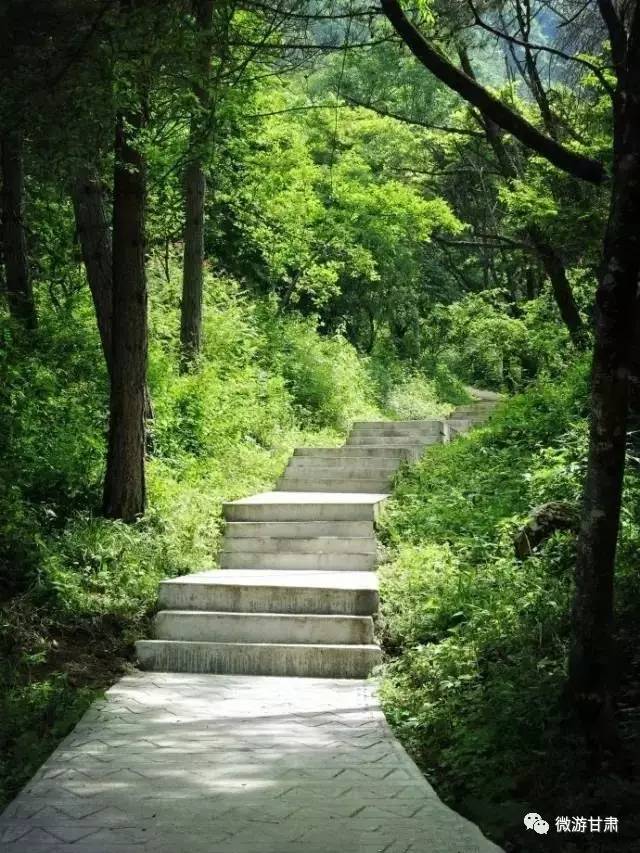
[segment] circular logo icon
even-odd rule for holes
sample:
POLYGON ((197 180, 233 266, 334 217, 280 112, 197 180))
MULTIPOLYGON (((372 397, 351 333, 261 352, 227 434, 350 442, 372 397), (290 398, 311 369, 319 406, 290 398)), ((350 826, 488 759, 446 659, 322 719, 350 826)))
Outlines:
POLYGON ((547 834, 549 830, 549 824, 538 813, 532 812, 525 815, 524 820, 524 825, 528 830, 532 830, 538 834, 547 834))

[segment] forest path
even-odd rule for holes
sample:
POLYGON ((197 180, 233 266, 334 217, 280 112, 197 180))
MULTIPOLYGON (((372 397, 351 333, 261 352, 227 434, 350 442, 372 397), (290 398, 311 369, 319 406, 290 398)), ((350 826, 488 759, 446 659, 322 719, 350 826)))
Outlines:
POLYGON ((163 673, 137 673, 123 678, 89 711, 0 818, 0 850, 4 853, 371 853, 499 853, 499 848, 484 838, 478 828, 445 806, 392 734, 375 697, 375 686, 371 681, 163 673))
POLYGON ((343 448, 302 449, 295 454, 279 486, 284 489, 229 503, 221 570, 185 576, 162 583, 155 638, 137 643, 140 664, 154 671, 127 675, 96 702, 0 818, 0 853, 297 853, 498 853, 499 849, 483 837, 479 829, 443 804, 393 735, 382 714, 373 682, 362 680, 381 657, 373 638, 373 618, 378 604, 374 518, 401 460, 418 456, 427 445, 449 439, 487 417, 487 402, 472 410, 458 410, 447 420, 357 424, 343 448))

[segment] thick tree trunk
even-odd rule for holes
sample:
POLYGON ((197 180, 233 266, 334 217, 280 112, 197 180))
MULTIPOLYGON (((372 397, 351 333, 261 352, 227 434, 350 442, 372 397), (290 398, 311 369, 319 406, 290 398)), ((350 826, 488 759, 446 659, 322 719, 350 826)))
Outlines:
POLYGON ((113 228, 113 330, 109 438, 104 493, 104 511, 106 516, 131 521, 144 512, 145 506, 145 396, 147 352, 147 299, 144 252, 145 170, 142 155, 127 136, 127 127, 138 129, 144 125, 144 116, 142 110, 124 117, 119 115, 116 128, 115 149, 113 228))
MULTIPOLYGON (((638 334, 638 278, 640 270, 640 106, 640 32, 631 38, 623 67, 618 69, 619 80, 614 103, 614 167, 612 199, 604 246, 603 263, 596 299, 596 320, 592 383, 592 407, 589 454, 577 558, 575 597, 573 611, 573 638, 570 662, 570 686, 578 708, 594 737, 605 744, 612 739, 613 717, 611 694, 613 598, 615 559, 624 471, 629 389, 635 339, 638 334)), ((640 20, 636 16, 635 28, 640 30, 640 20)))
POLYGON ((95 309, 98 329, 103 350, 109 373, 111 372, 112 347, 112 309, 113 297, 112 286, 113 282, 111 225, 108 221, 104 203, 103 190, 100 180, 87 169, 78 176, 72 187, 72 194, 77 232, 88 281, 95 309))
MULTIPOLYGON (((191 155, 184 174, 185 212, 183 278, 180 336, 181 342, 181 368, 187 371, 199 354, 201 345, 203 290, 204 247, 204 217, 206 194, 206 181, 200 151, 203 141, 202 123, 197 116, 192 116, 189 144, 191 155)), ((212 50, 211 34, 214 0, 194 0, 194 9, 197 27, 201 38, 196 64, 197 79, 194 88, 199 108, 203 113, 207 106, 207 83, 210 70, 212 50)))
POLYGON ((9 131, 1 138, 2 204, 2 237, 4 257, 7 301, 11 316, 28 328, 32 329, 38 326, 27 252, 27 246, 24 217, 24 195, 23 146, 21 132, 9 131))
MULTIPOLYGON (((98 177, 89 170, 85 170, 76 180, 72 188, 72 194, 77 232, 95 310, 97 325, 108 371, 111 375, 112 359, 113 266, 111 227, 107 217, 102 184, 98 177)), ((153 407, 148 385, 145 385, 145 422, 153 421, 153 407)), ((147 433, 147 448, 150 448, 150 434, 147 433)))

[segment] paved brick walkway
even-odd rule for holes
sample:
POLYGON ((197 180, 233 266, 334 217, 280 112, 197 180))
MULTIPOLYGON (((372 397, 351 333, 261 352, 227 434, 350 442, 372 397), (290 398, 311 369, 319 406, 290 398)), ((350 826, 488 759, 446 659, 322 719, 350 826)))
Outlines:
POLYGON ((473 825, 443 805, 391 733, 377 703, 372 682, 244 676, 138 673, 123 678, 92 708, 0 818, 0 852, 5 853, 237 853, 500 853, 473 825))

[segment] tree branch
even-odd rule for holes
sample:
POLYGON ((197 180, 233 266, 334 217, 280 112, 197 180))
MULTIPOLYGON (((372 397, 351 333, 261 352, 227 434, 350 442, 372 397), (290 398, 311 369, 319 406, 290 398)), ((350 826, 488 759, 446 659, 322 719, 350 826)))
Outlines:
POLYGON ((404 123, 417 126, 426 129, 473 137, 484 138, 484 133, 480 131, 476 131, 448 126, 439 125, 421 121, 418 119, 413 119, 377 106, 368 102, 364 102, 350 96, 344 96, 344 98, 349 104, 370 110, 384 117, 391 118, 404 123))
POLYGON ((612 0, 598 0, 598 7, 608 31, 612 50, 612 56, 616 66, 621 66, 624 61, 626 53, 626 34, 624 26, 618 15, 612 0))
POLYGON ((498 235, 489 242, 482 240, 466 240, 462 239, 458 240, 443 237, 432 233, 431 238, 434 242, 447 246, 459 248, 469 248, 483 250, 513 250, 535 252, 534 248, 529 243, 515 241, 509 238, 501 237, 498 235))
POLYGON ((548 137, 484 88, 461 71, 437 51, 423 36, 406 16, 397 0, 381 0, 383 10, 395 30, 418 60, 441 81, 465 100, 478 108, 486 116, 511 134, 526 146, 538 153, 558 168, 575 177, 596 184, 605 182, 606 175, 603 165, 597 161, 574 152, 548 137))
MULTIPOLYGON (((356 18, 371 18, 379 13, 379 7, 370 6, 372 7, 340 13, 330 13, 326 14, 307 12, 299 12, 287 11, 287 18, 304 20, 305 21, 335 21, 347 19, 350 20, 356 18)), ((261 11, 272 13, 282 14, 283 9, 257 0, 246 0, 248 2, 241 4, 248 9, 257 9, 261 11)))
POLYGON ((516 37, 494 27, 482 19, 477 10, 472 0, 467 0, 470 9, 474 17, 475 23, 483 29, 499 38, 504 40, 511 44, 536 52, 540 51, 548 53, 567 61, 572 61, 582 65, 590 69, 596 76, 599 81, 610 94, 613 93, 613 88, 606 79, 601 68, 588 60, 572 55, 560 50, 547 45, 536 44, 516 37))

